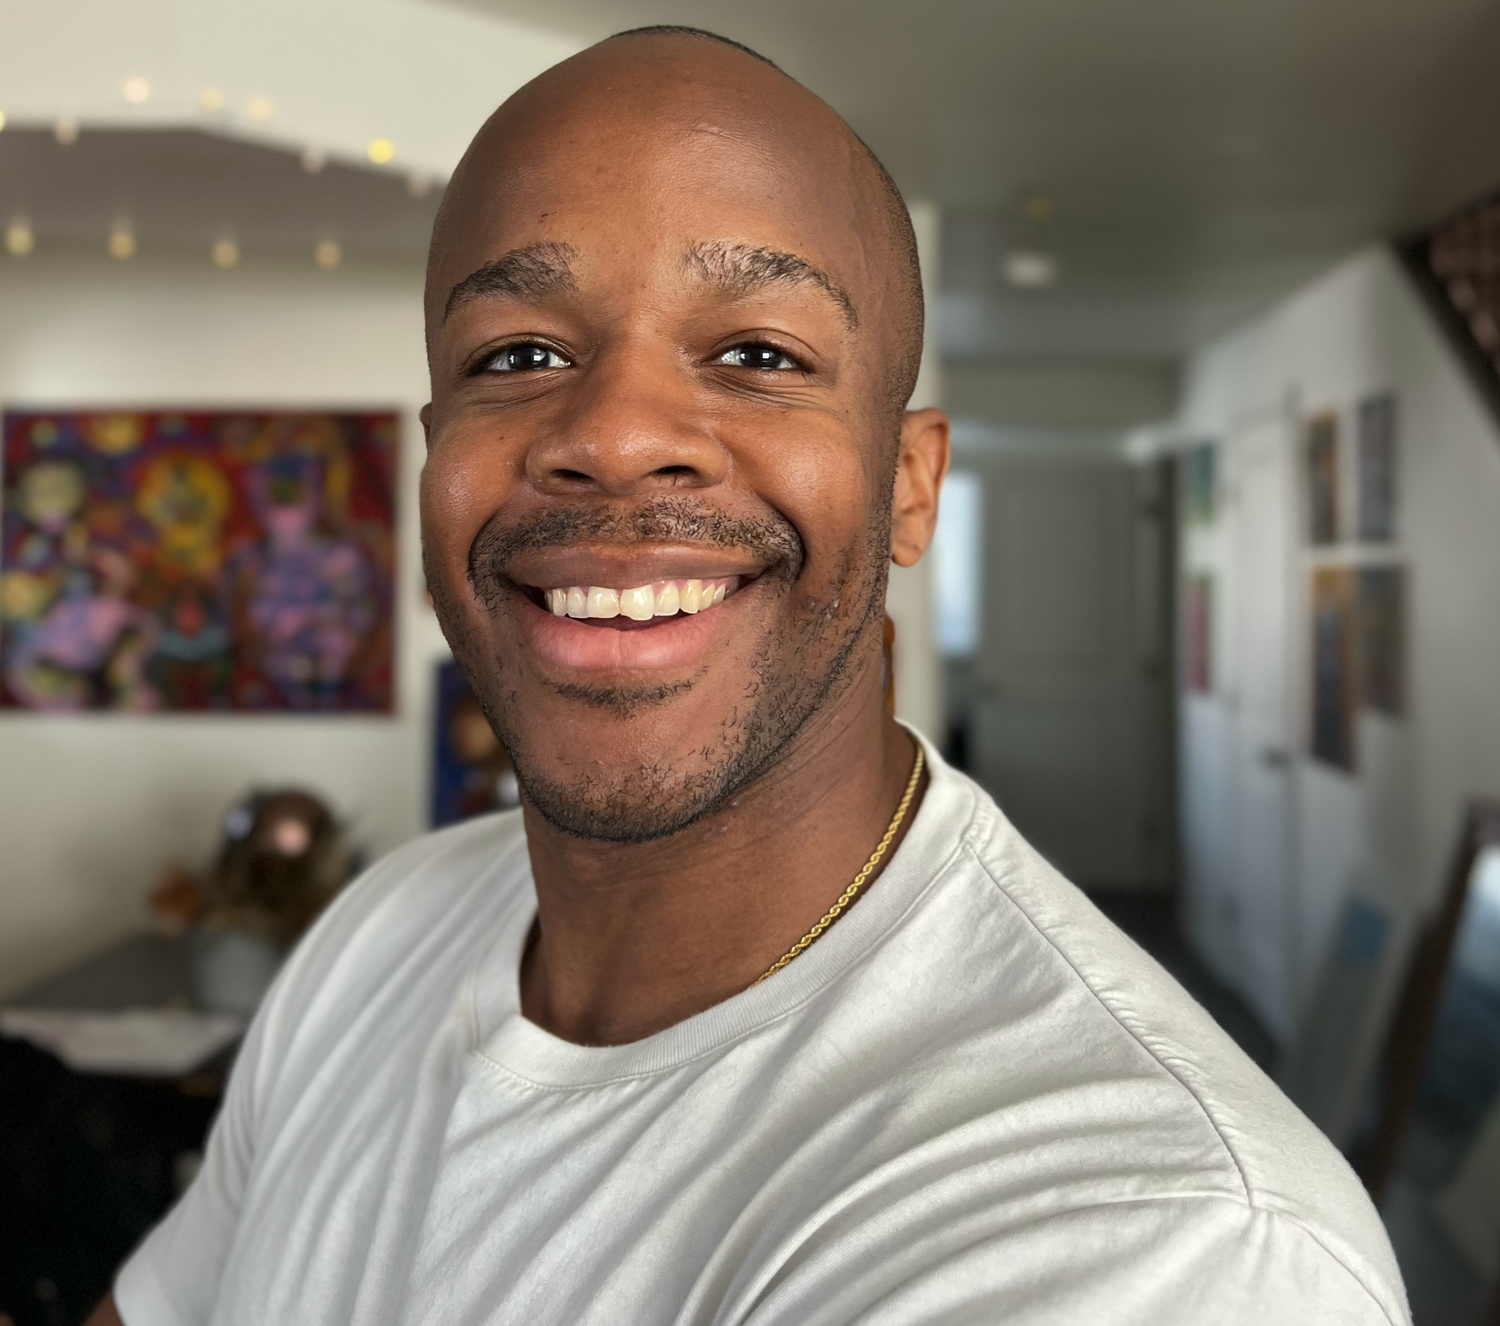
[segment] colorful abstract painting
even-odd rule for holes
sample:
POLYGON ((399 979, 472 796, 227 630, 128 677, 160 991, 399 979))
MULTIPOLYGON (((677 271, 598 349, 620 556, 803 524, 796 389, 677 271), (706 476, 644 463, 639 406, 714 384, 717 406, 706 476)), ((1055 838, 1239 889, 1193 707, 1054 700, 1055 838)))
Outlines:
POLYGON ((393 511, 397 426, 391 413, 99 411, 16 411, 3 415, 3 523, 0 527, 0 707, 53 711, 389 711, 392 694, 393 511))

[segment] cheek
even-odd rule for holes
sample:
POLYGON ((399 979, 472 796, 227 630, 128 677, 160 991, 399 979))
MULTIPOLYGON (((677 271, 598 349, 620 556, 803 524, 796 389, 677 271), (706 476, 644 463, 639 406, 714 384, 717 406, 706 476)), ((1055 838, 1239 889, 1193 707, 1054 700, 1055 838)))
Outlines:
POLYGON ((430 566, 452 584, 465 573, 470 546, 480 530, 512 493, 520 477, 520 465, 509 457, 505 436, 454 426, 435 436, 421 475, 420 514, 424 551, 430 566))
POLYGON ((791 522, 803 542, 807 559, 802 578, 806 591, 816 596, 833 579, 847 575, 851 560, 863 557, 874 513, 875 479, 864 446, 842 430, 809 428, 789 431, 770 446, 747 448, 738 468, 759 497, 791 522))

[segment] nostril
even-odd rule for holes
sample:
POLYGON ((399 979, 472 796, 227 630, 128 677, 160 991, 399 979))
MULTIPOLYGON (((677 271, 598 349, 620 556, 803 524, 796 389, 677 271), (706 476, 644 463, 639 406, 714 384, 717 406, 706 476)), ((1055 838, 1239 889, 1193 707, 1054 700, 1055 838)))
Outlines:
POLYGON ((692 477, 695 473, 694 467, 686 465, 671 465, 658 468, 655 472, 659 475, 671 477, 692 477))

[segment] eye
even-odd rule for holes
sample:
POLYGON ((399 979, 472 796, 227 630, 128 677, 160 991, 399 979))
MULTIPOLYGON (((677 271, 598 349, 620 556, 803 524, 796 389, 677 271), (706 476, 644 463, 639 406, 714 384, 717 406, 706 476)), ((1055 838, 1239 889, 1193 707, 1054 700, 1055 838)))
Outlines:
POLYGON ((543 345, 532 343, 519 343, 504 347, 483 365, 483 371, 500 373, 537 371, 571 366, 569 361, 555 351, 543 345))
POLYGON ((795 370, 800 367, 790 356, 775 347, 759 343, 747 343, 733 347, 719 356, 715 362, 735 367, 766 371, 771 370, 795 370))

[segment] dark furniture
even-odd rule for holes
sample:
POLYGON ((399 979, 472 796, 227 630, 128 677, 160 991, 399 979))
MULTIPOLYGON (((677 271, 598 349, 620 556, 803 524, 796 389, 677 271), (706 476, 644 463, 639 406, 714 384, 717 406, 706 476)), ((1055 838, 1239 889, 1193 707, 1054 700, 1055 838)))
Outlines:
MULTIPOLYGON (((74 1073, 49 1053, 0 1035, 0 1323, 7 1315, 19 1326, 69 1326, 82 1321, 109 1288, 116 1267, 171 1204, 194 1165, 216 1111, 232 1053, 227 1051, 188 1076, 170 1079, 74 1073)), ((10 1007, 101 1010, 190 1004, 191 986, 186 941, 145 935, 128 941, 5 1002, 10 1007)))

